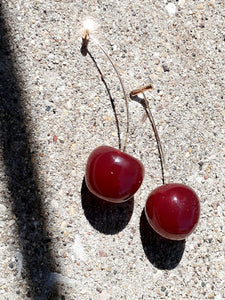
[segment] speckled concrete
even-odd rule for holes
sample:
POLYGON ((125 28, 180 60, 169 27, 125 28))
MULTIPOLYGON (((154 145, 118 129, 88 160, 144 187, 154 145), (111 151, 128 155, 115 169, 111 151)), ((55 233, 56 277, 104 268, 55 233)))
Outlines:
MULTIPOLYGON (((225 4, 224 0, 196 1, 156 1, 152 0, 120 1, 23 0, 13 1, 2 0, 0 7, 0 228, 0 299, 77 299, 88 300, 127 299, 131 300, 150 299, 224 299, 225 273, 224 257, 225 211, 225 126, 224 82, 225 66, 225 4), (146 93, 161 139, 171 182, 181 182, 193 187, 199 196, 201 204, 201 217, 196 231, 184 241, 173 242, 162 239, 151 230, 142 211, 148 194, 162 182, 161 170, 153 131, 140 103, 129 100, 130 118, 130 129, 126 152, 142 160, 146 170, 144 182, 134 198, 122 205, 115 206, 100 202, 91 195, 84 182, 85 165, 89 154, 96 147, 105 143, 118 148, 118 131, 107 90, 91 57, 81 55, 82 22, 90 16, 96 25, 92 34, 103 46, 117 67, 124 82, 127 96, 131 90, 151 81, 155 89, 146 93)), ((120 126, 122 146, 125 138, 126 124, 126 109, 120 84, 111 65, 100 50, 90 41, 89 50, 101 71, 114 101, 120 126)))

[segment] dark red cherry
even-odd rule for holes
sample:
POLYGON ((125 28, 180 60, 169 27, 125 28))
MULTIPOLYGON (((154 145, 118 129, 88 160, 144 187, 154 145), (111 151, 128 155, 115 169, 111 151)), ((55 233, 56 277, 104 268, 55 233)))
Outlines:
POLYGON ((107 201, 118 203, 123 202, 131 198, 139 188, 143 180, 144 176, 144 167, 142 163, 137 159, 119 150, 109 146, 100 146, 93 151, 90 155, 87 162, 86 169, 85 177, 86 183, 88 188, 94 195, 107 201))
POLYGON ((166 184, 156 188, 156 189, 151 192, 146 202, 145 209, 146 216, 150 224, 155 231, 162 236, 168 239, 175 240, 181 240, 185 238, 194 231, 197 225, 199 219, 200 211, 200 206, 198 197, 194 191, 194 190, 183 184, 174 183, 170 184, 166 184))

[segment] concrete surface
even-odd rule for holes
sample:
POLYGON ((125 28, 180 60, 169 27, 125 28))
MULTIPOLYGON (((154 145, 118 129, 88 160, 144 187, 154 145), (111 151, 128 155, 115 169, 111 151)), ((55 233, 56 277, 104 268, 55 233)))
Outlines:
MULTIPOLYGON (((225 245, 224 241, 225 221, 225 126, 224 81, 225 67, 225 4, 224 0, 188 1, 156 1, 152 0, 120 1, 23 0, 13 1, 2 0, 0 6, 0 226, 0 299, 80 299, 84 300, 125 299, 225 299, 225 245), (130 118, 130 127, 127 152, 142 160, 146 170, 144 182, 134 198, 123 205, 113 206, 98 201, 91 196, 84 183, 85 165, 89 154, 96 147, 105 143, 118 148, 118 132, 108 93, 97 69, 90 56, 83 57, 80 52, 83 21, 90 16, 96 25, 93 34, 99 41, 117 66, 125 85, 126 92, 152 81, 154 89, 146 93, 161 138, 171 182, 181 182, 193 187, 199 196, 201 204, 201 217, 196 231, 183 242, 167 241, 156 235, 147 224, 143 211, 147 196, 155 187, 161 184, 161 171, 154 134, 142 107, 139 103, 129 100, 130 118)), ((126 110, 121 87, 112 67, 100 50, 90 41, 89 50, 101 71, 114 101, 120 126, 122 145, 124 142, 126 127, 126 110)))

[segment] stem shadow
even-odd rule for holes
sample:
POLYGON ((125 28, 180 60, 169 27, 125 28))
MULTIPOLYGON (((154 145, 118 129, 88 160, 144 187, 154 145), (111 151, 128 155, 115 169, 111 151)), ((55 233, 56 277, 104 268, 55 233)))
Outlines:
POLYGON ((146 219, 144 208, 140 220, 140 234, 143 247, 146 256, 151 263, 157 268, 163 270, 170 270, 174 269, 178 265, 182 258, 185 247, 185 240, 177 241, 169 240, 162 237, 154 231, 146 219))
POLYGON ((134 199, 133 197, 127 201, 122 203, 111 203, 103 200, 97 197, 91 193, 88 189, 84 177, 81 190, 81 198, 82 206, 85 215, 90 224, 97 230, 102 233, 112 235, 117 233, 123 230, 129 222, 133 212, 134 203, 134 199))
POLYGON ((111 106, 112 107, 115 119, 117 131, 118 141, 118 146, 121 151, 121 134, 119 124, 118 118, 114 102, 114 98, 113 100, 110 90, 106 81, 105 80, 100 68, 99 67, 95 59, 92 55, 88 49, 87 52, 92 60, 99 73, 101 77, 101 79, 103 83, 104 84, 110 100, 111 106))

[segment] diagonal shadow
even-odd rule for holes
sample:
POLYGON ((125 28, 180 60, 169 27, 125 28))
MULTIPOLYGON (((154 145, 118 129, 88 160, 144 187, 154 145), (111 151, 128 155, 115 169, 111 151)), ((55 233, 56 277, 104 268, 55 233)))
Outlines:
POLYGON ((57 290, 51 290, 46 287, 45 283, 49 275, 50 270, 56 265, 50 251, 50 240, 47 236, 43 211, 42 203, 34 168, 32 164, 29 143, 29 137, 26 132, 26 125, 24 120, 24 116, 22 96, 22 90, 20 86, 20 81, 15 71, 13 54, 10 50, 9 43, 9 37, 6 24, 4 20, 3 9, 0 3, 0 146, 2 149, 6 174, 8 178, 8 188, 11 195, 12 211, 16 218, 19 240, 20 249, 23 259, 23 274, 27 281, 27 296, 32 299, 56 299, 57 290))

